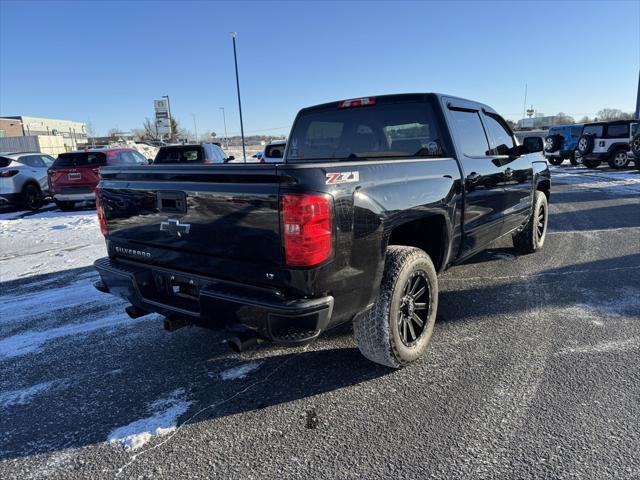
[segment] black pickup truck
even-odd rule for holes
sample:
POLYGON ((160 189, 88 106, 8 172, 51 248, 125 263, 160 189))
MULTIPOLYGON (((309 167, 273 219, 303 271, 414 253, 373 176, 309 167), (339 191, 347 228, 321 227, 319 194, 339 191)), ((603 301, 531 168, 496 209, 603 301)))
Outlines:
POLYGON ((233 325, 240 334, 239 347, 258 337, 291 346, 313 340, 329 327, 353 321, 355 338, 362 353, 372 361, 398 368, 418 359, 425 350, 434 326, 438 302, 437 273, 474 255, 502 236, 512 236, 514 247, 528 254, 541 248, 545 240, 551 177, 543 156, 518 144, 506 122, 488 105, 438 94, 403 94, 353 99, 302 109, 296 117, 281 164, 160 165, 103 168, 96 200, 101 229, 106 238, 108 256, 94 263, 101 277, 95 288, 123 297, 132 304, 126 310, 135 317, 155 311, 165 315, 168 328, 189 324, 213 328, 233 325))

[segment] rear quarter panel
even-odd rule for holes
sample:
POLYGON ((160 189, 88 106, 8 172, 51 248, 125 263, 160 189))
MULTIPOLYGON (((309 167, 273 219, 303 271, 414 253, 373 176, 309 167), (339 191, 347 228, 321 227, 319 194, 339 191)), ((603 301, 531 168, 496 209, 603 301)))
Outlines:
POLYGON ((279 174, 290 176, 296 180, 282 186, 281 193, 301 191, 315 191, 329 193, 334 200, 335 238, 333 259, 315 269, 290 269, 286 271, 288 283, 310 295, 330 294, 335 297, 333 323, 350 320, 354 315, 371 305, 378 293, 383 271, 385 252, 390 233, 396 227, 405 223, 432 215, 441 215, 446 221, 449 244, 455 252, 460 239, 460 215, 462 204, 460 174, 456 161, 451 158, 433 159, 369 161, 299 164, 286 164, 278 167, 279 174), (357 177, 357 181, 327 185, 328 175, 343 172, 342 178, 357 177))

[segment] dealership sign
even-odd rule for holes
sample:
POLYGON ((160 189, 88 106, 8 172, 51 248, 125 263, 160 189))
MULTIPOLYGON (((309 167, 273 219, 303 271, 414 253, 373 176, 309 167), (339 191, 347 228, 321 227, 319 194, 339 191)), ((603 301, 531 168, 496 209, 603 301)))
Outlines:
POLYGON ((155 124, 158 135, 170 135, 171 133, 170 117, 168 101, 167 99, 163 99, 159 100, 154 100, 155 118, 155 124))

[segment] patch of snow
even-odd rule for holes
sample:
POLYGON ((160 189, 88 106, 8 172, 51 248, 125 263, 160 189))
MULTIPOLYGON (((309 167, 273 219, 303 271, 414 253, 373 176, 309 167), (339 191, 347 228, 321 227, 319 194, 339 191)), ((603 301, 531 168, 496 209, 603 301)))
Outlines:
POLYGON ((4 282, 24 277, 90 265, 98 258, 106 255, 104 239, 100 232, 95 210, 83 210, 68 212, 52 210, 22 216, 25 212, 17 212, 0 215, 0 245, 11 245, 11 249, 3 248, 0 254, 0 281, 4 282))
MULTIPOLYGON (((53 310, 75 307, 105 300, 105 295, 94 288, 90 277, 59 288, 50 288, 32 293, 12 296, 3 296, 0 306, 0 324, 17 323, 28 317, 50 314, 53 310)), ((97 274, 91 274, 97 281, 97 274)))
POLYGON ((31 402, 32 399, 37 395, 48 390, 62 382, 55 380, 53 381, 45 382, 28 387, 22 389, 4 392, 0 392, 0 407, 6 408, 7 407, 17 405, 25 405, 31 402))
POLYGON ((226 370, 220 373, 220 378, 223 380, 230 380, 241 379, 245 378, 250 373, 258 369, 262 362, 249 362, 226 370))
POLYGON ((177 425, 177 419, 187 411, 192 402, 185 399, 185 390, 181 388, 169 393, 167 397, 156 400, 148 405, 148 410, 150 416, 137 420, 127 425, 117 428, 109 434, 107 441, 113 444, 119 444, 123 446, 128 450, 134 450, 140 448, 154 437, 168 434, 175 430, 177 425))
POLYGON ((143 317, 134 320, 123 314, 116 314, 114 315, 108 315, 90 322, 69 324, 43 331, 31 330, 14 335, 0 340, 0 359, 12 358, 40 351, 43 345, 51 341, 62 337, 82 335, 101 329, 132 325, 149 317, 143 317))

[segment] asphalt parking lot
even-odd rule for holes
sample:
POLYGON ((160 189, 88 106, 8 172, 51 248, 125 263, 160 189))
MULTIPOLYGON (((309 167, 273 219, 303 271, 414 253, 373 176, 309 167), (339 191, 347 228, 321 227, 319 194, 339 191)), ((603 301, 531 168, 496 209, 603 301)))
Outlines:
MULTIPOLYGON (((0 285, 0 478, 383 478, 640 478, 640 171, 589 171, 582 168, 553 168, 550 229, 543 252, 518 257, 506 238, 482 254, 442 275, 438 320, 426 358, 399 372, 372 364, 359 354, 347 327, 330 333, 305 348, 282 349, 267 345, 244 355, 231 354, 224 342, 229 333, 187 328, 168 334, 156 314, 131 321, 123 312, 124 304, 91 288, 97 276, 84 260, 103 255, 103 245, 84 239, 74 251, 68 240, 27 251, 16 238, 3 237, 0 268, 19 269, 0 285), (43 263, 49 266, 47 273, 37 274, 43 263)), ((96 228, 91 211, 11 217, 2 224, 5 233, 14 225, 35 239, 41 230, 96 228)))

